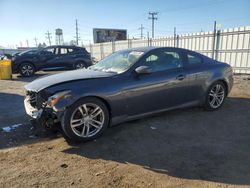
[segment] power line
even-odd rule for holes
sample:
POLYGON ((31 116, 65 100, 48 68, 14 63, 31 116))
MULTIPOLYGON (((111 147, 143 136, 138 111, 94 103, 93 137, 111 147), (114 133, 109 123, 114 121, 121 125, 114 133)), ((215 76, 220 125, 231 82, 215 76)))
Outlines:
POLYGON ((154 38, 154 21, 158 19, 157 17, 158 13, 159 12, 149 12, 150 17, 147 18, 152 20, 152 38, 154 38))
POLYGON ((141 30, 141 39, 143 39, 143 30, 146 28, 142 26, 144 25, 140 24, 142 25, 137 29, 140 30, 141 30))
POLYGON ((171 12, 180 11, 186 10, 199 8, 202 7, 214 6, 218 6, 219 2, 221 4, 225 2, 229 2, 225 0, 219 0, 221 1, 215 0, 210 0, 212 1, 207 1, 199 4, 195 3, 192 4, 188 3, 188 5, 184 3, 182 5, 175 7, 162 10, 159 10, 161 14, 162 12, 163 14, 167 12, 167 13, 171 12))
POLYGON ((46 40, 47 38, 49 42, 50 47, 51 45, 51 37, 52 39, 51 34, 48 30, 46 34, 45 32, 46 36, 46 40))

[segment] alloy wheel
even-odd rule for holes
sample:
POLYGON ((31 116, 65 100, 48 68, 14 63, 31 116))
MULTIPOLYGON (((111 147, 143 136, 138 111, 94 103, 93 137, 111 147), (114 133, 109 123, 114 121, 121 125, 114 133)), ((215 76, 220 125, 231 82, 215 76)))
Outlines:
POLYGON ((75 67, 77 68, 75 69, 80 69, 85 68, 85 64, 83 63, 77 63, 75 67))
POLYGON ((70 126, 72 130, 76 135, 80 137, 87 138, 91 137, 97 134, 102 128, 104 124, 105 116, 103 111, 99 105, 92 103, 86 103, 75 109, 75 110, 72 114, 70 121, 70 126))
POLYGON ((32 66, 30 65, 24 65, 21 67, 21 71, 23 75, 28 76, 32 75, 34 71, 32 66))
POLYGON ((224 87, 220 84, 219 83, 215 85, 211 88, 209 95, 209 103, 211 107, 215 109, 219 107, 220 107, 224 100, 225 96, 225 91, 224 87))

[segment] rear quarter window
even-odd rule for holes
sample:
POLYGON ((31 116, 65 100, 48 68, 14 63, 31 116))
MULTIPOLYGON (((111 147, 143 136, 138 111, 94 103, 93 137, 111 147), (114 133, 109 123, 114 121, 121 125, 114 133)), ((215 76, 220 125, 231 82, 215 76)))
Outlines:
POLYGON ((189 66, 190 65, 198 65, 203 63, 203 60, 200 56, 192 54, 187 54, 187 58, 189 66))
POLYGON ((88 54, 87 50, 84 48, 75 48, 74 51, 75 53, 84 54, 88 54))

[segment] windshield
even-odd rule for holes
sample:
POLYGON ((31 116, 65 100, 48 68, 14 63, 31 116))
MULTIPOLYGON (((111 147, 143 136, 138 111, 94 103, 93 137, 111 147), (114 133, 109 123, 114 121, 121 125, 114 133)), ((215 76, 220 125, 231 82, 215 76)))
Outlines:
POLYGON ((27 54, 32 55, 37 53, 37 50, 28 50, 24 51, 18 54, 19 55, 27 54))
POLYGON ((145 52, 139 51, 131 50, 129 51, 123 51, 117 52, 107 57, 100 61, 96 64, 88 68, 95 70, 99 70, 101 71, 110 72, 121 73, 129 69, 144 53, 145 52))

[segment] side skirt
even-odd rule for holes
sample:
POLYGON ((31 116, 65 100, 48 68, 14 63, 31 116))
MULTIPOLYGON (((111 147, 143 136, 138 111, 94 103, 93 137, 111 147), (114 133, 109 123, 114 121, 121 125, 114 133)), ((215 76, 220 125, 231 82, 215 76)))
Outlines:
POLYGON ((156 114, 172 110, 180 109, 185 108, 197 106, 199 106, 203 103, 199 100, 194 101, 190 102, 180 105, 174 107, 166 108, 163 109, 150 112, 148 112, 141 114, 131 116, 125 115, 120 116, 116 117, 112 117, 110 126, 114 126, 118 124, 130 121, 147 117, 152 116, 156 114))

